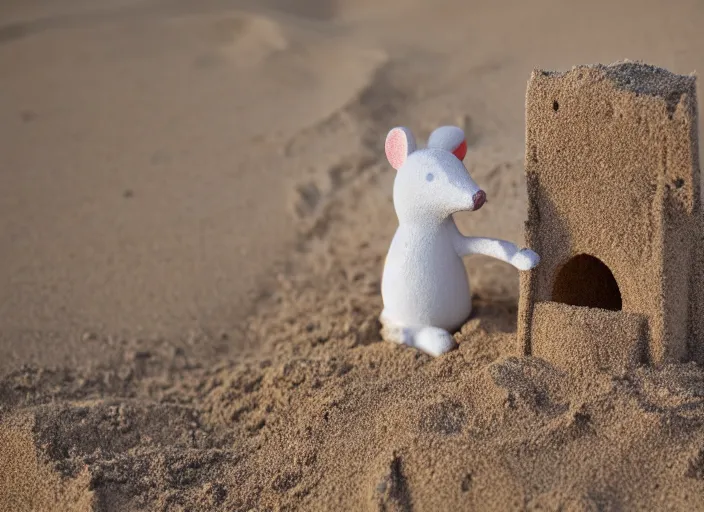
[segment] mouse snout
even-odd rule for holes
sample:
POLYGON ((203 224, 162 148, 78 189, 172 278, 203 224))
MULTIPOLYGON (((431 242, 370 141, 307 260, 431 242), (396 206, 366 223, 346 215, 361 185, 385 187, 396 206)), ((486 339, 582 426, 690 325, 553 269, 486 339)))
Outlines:
POLYGON ((486 195, 484 191, 480 190, 474 194, 473 197, 473 211, 475 211, 482 207, 483 205, 486 201, 486 195))

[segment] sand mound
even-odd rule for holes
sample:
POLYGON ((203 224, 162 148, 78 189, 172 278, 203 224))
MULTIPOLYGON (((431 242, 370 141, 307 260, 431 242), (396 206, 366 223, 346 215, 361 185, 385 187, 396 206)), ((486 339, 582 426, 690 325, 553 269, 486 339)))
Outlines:
POLYGON ((82 471, 73 479, 64 479, 41 457, 37 455, 34 436, 32 434, 32 416, 24 415, 15 417, 3 416, 0 425, 0 496, 0 509, 5 510, 30 510, 38 512, 48 512, 56 510, 70 510, 79 512, 93 510, 94 500, 93 492, 89 488, 90 477, 86 471, 82 471))
MULTIPOLYGON (((205 46, 217 48, 220 56, 239 67, 260 66, 269 58, 278 52, 284 51, 290 46, 291 42, 282 26, 274 20, 264 16, 239 12, 235 12, 229 16, 210 16, 198 17, 195 23, 192 15, 178 20, 179 24, 186 30, 195 31, 205 46)), ((177 20, 171 20, 172 24, 177 20)))
MULTIPOLYGON (((99 510, 244 510, 255 508, 318 510, 424 510, 443 509, 616 510, 626 506, 656 510, 664 500, 679 509, 701 508, 704 485, 704 372, 694 365, 672 365, 661 370, 643 369, 623 377, 568 375, 538 359, 514 357, 516 305, 478 288, 474 316, 457 336, 460 349, 437 360, 412 350, 379 342, 377 316, 380 305, 378 269, 383 255, 372 248, 394 224, 389 220, 372 231, 373 237, 362 242, 349 237, 357 222, 366 223, 367 201, 378 201, 373 192, 361 196, 380 177, 373 173, 344 189, 332 208, 360 214, 337 219, 325 239, 310 245, 293 278, 281 278, 280 288, 249 321, 248 336, 261 345, 257 357, 202 367, 164 341, 158 350, 143 351, 136 341, 120 366, 87 372, 34 370, 27 368, 5 377, 0 383, 0 398, 11 409, 33 416, 36 444, 70 484, 93 490, 99 510)), ((28 499, 28 494, 15 486, 11 492, 28 499)))

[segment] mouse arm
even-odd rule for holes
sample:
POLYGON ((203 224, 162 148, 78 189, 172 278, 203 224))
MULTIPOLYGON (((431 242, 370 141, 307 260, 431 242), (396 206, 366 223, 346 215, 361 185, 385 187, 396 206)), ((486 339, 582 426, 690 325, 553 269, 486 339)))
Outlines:
POLYGON ((495 258, 510 264, 520 270, 529 270, 535 267, 539 261, 539 256, 531 250, 526 248, 522 249, 510 242, 498 239, 481 237, 466 237, 459 232, 455 226, 456 233, 453 238, 455 249, 460 257, 475 254, 481 254, 495 258))

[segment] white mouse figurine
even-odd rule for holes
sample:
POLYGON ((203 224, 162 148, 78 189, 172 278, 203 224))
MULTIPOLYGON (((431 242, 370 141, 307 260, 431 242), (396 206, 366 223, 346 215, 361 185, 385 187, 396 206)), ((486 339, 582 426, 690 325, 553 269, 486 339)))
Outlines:
POLYGON ((459 231, 451 215, 456 212, 477 210, 486 202, 486 195, 472 179, 463 163, 467 150, 465 135, 462 129, 452 126, 444 126, 432 131, 426 149, 417 149, 414 137, 408 128, 395 127, 388 133, 385 143, 385 153, 390 164, 397 172, 393 189, 393 201, 399 224, 385 261, 381 289, 384 307, 380 317, 382 339, 415 347, 433 356, 438 356, 456 347, 452 334, 468 319, 472 308, 469 284, 462 257, 472 254, 487 255, 509 263, 520 270, 530 270, 538 264, 539 256, 530 249, 520 249, 510 242, 489 238, 465 237, 459 231))

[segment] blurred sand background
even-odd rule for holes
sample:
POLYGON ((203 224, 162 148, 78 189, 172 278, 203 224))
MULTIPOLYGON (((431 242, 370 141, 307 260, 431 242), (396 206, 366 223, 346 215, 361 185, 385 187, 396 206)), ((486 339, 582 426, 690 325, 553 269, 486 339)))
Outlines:
POLYGON ((24 510, 64 500, 76 509, 123 510, 375 509, 412 510, 519 508, 616 510, 633 502, 649 508, 663 500, 677 510, 704 510, 703 380, 700 370, 689 366, 629 380, 641 397, 671 400, 654 412, 607 379, 571 385, 537 363, 511 359, 518 274, 509 266, 479 257, 467 260, 479 315, 463 329, 461 350, 439 361, 379 342, 376 321, 380 308, 378 285, 383 258, 396 225, 391 199, 393 172, 382 155, 385 135, 396 124, 409 125, 421 142, 439 124, 462 125, 469 139, 467 166, 490 200, 480 212, 458 216, 463 232, 522 242, 526 198, 523 172, 525 87, 533 68, 563 70, 577 64, 639 59, 682 74, 704 70, 704 3, 697 1, 557 1, 281 0, 253 1, 111 0, 106 2, 5 0, 0 7, 0 437, 1 509, 24 510), (563 421, 580 423, 577 403, 593 404, 603 435, 544 460, 531 452, 542 427, 558 435, 563 421), (686 433, 662 434, 662 417, 682 407, 696 416, 686 433), (516 465, 490 462, 514 441, 530 452, 516 452, 516 465), (505 393, 525 398, 515 416, 503 416, 505 393), (553 474, 559 460, 570 476, 553 474), (583 463, 591 449, 604 457, 583 463))

